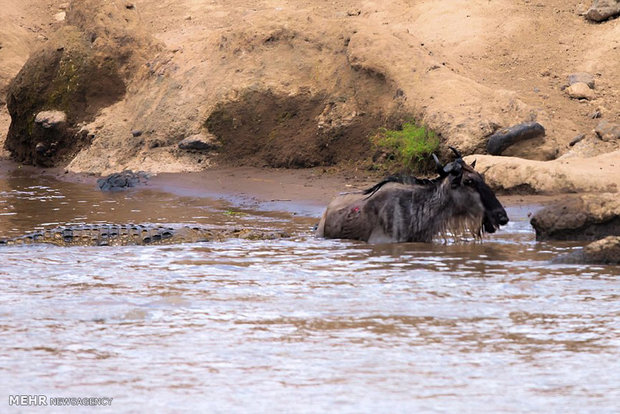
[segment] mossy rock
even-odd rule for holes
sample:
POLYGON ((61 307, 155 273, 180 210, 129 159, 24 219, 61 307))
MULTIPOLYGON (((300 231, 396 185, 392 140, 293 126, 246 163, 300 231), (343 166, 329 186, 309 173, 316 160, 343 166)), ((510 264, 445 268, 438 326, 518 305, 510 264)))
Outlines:
POLYGON ((33 54, 9 85, 7 93, 7 106, 12 119, 5 145, 15 159, 22 162, 47 166, 58 165, 74 154, 86 143, 85 134, 77 134, 76 124, 92 120, 99 110, 121 99, 125 93, 125 84, 119 75, 113 59, 94 53, 83 33, 73 26, 64 26, 44 47, 33 54), (34 120, 38 112, 46 110, 62 110, 67 116, 68 127, 63 134, 54 134, 47 136, 36 130, 34 120), (54 149, 43 156, 35 150, 38 143, 54 149))

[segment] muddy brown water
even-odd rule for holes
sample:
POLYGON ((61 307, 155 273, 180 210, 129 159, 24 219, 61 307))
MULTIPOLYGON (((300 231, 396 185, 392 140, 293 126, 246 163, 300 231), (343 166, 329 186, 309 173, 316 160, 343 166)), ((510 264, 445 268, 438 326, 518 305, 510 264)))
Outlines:
MULTIPOLYGON (((0 412, 43 412, 38 408, 8 406, 9 395, 33 394, 51 397, 113 397, 112 407, 99 407, 98 412, 313 412, 366 413, 457 412, 566 412, 591 413, 616 412, 620 398, 620 316, 619 267, 550 265, 548 259, 577 247, 573 244, 537 243, 527 218, 536 205, 507 206, 511 224, 481 243, 370 245, 356 242, 314 239, 309 231, 321 213, 320 205, 286 203, 257 206, 241 198, 191 196, 191 191, 165 192, 150 188, 103 194, 90 185, 70 183, 12 168, 0 171, 0 237, 71 223, 114 222, 223 225, 287 230, 295 235, 290 239, 271 241, 233 241, 166 246, 100 247, 10 246, 0 248, 2 288, 0 298, 0 412)), ((48 406, 46 412, 65 412, 65 408, 48 406)))

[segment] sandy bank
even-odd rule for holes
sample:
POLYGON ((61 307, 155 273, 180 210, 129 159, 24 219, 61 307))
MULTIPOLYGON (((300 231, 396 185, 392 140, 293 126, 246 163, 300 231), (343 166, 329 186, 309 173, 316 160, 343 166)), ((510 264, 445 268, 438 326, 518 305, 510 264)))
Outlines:
POLYGON ((373 157, 369 137, 381 127, 395 128, 411 117, 442 134, 440 154, 446 156, 450 144, 467 153, 484 153, 489 135, 502 128, 525 122, 540 122, 546 135, 512 146, 507 155, 541 161, 567 155, 588 156, 618 150, 617 138, 601 144, 593 131, 601 121, 615 123, 620 115, 618 103, 618 18, 595 25, 582 16, 588 6, 583 2, 554 0, 539 4, 502 1, 359 1, 284 2, 241 0, 223 2, 141 0, 133 2, 109 1, 0 0, 4 13, 0 18, 0 95, 0 132, 13 159, 45 166, 63 166, 72 171, 110 174, 127 168, 160 173, 200 171, 219 164, 282 167, 333 166, 373 157), (48 109, 65 111, 68 125, 41 129, 32 117, 48 109), (565 92, 570 74, 588 72, 588 98, 576 98, 565 92), (188 139, 210 149, 180 145, 188 139), (582 143, 569 146, 576 136, 582 136, 582 143), (587 142, 595 144, 593 148, 582 148, 587 142))

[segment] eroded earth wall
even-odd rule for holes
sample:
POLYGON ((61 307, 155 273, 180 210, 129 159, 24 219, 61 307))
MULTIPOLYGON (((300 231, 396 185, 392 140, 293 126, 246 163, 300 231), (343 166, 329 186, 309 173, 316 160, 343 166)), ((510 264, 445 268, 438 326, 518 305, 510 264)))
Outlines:
POLYGON ((43 4, 54 18, 21 69, 5 88, 12 120, 5 145, 14 159, 29 163, 66 166, 70 171, 107 173, 128 168, 152 171, 197 171, 219 162, 281 167, 304 167, 354 161, 369 155, 369 137, 380 127, 394 128, 411 118, 439 132, 444 152, 449 144, 466 153, 484 153, 491 134, 516 124, 536 122, 543 126, 546 134, 513 146, 505 155, 541 161, 567 156, 593 156, 618 150, 617 138, 603 139, 594 131, 601 120, 616 123, 619 117, 619 19, 593 23, 584 17, 589 3, 550 1, 543 4, 473 1, 297 2, 232 0, 225 2, 139 0, 133 2, 113 1, 29 2, 32 7, 43 4), (40 111, 62 111, 67 124, 59 131, 34 121, 40 111), (569 75, 584 72, 592 77, 585 98, 571 95, 569 75))

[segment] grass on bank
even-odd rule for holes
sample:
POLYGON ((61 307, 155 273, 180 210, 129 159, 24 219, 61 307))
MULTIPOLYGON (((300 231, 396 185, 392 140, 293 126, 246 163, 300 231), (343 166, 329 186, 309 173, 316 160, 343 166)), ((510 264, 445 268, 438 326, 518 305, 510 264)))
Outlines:
POLYGON ((415 122, 411 121, 403 124, 401 130, 393 130, 382 128, 371 138, 374 146, 378 151, 382 153, 382 157, 388 168, 394 167, 411 172, 415 172, 424 173, 432 170, 434 165, 431 154, 438 151, 440 139, 437 133, 423 126, 419 126, 415 122))

